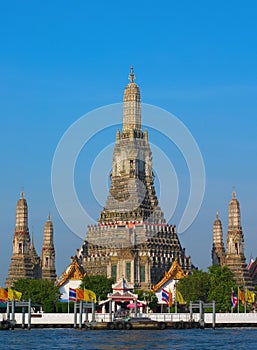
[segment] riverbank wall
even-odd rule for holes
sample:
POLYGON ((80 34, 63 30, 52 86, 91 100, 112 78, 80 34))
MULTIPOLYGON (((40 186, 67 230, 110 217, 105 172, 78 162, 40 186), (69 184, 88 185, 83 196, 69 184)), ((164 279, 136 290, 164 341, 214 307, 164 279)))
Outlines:
MULTIPOLYGON (((31 328, 74 328, 79 327, 79 315, 75 315, 72 313, 39 313, 35 314, 31 314, 31 328)), ((140 314, 140 317, 148 317, 155 321, 162 322, 169 324, 178 323, 182 325, 192 321, 197 322, 205 321, 203 323, 205 327, 213 327, 213 315, 210 313, 204 313, 204 320, 200 320, 200 314, 194 313, 191 319, 190 314, 184 313, 157 313, 152 313, 148 314, 140 314)), ((217 313, 215 316, 215 323, 216 327, 257 327, 257 313, 217 313)), ((109 314, 95 314, 95 321, 98 323, 104 323, 112 321, 109 314)), ((24 322, 22 322, 23 313, 15 313, 16 327, 21 327, 24 322)), ((28 324, 28 315, 26 312, 25 317, 25 329, 28 324)), ((82 313, 82 324, 84 325, 86 318, 86 314, 82 313)), ((88 322, 92 322, 92 314, 88 313, 88 322)), ((2 314, 3 319, 7 319, 7 314, 2 314)))

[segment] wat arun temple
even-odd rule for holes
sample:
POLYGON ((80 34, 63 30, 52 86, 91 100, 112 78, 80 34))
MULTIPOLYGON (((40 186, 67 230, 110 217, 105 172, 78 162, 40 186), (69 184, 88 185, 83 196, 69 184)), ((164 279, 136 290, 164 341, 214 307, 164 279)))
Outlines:
POLYGON ((186 274, 192 270, 191 258, 187 257, 177 235, 176 226, 168 225, 165 220, 164 215, 159 205, 154 184, 154 175, 152 165, 152 154, 149 143, 147 130, 142 130, 140 98, 140 89, 136 83, 133 68, 131 68, 129 82, 124 91, 123 123, 122 130, 116 130, 116 142, 113 154, 110 189, 105 206, 101 212, 97 225, 89 226, 85 240, 77 255, 78 260, 88 275, 104 275, 108 277, 113 277, 116 281, 124 277, 136 288, 149 289, 158 282, 170 268, 175 259, 186 274))
MULTIPOLYGON (((182 247, 177 234, 176 226, 167 224, 162 210, 159 205, 154 183, 154 176, 152 164, 152 154, 149 143, 147 130, 142 130, 142 125, 140 99, 140 90, 135 81, 134 69, 130 69, 129 82, 124 91, 123 120, 122 130, 117 130, 110 177, 111 183, 108 197, 96 225, 89 226, 83 243, 81 247, 72 258, 71 265, 56 279, 55 260, 55 252, 53 236, 53 224, 49 215, 44 227, 44 238, 41 257, 37 255, 34 245, 34 239, 31 240, 28 225, 28 207, 23 191, 16 205, 16 221, 13 241, 11 262, 6 282, 6 287, 12 286, 14 282, 20 278, 35 279, 48 279, 60 286, 67 280, 70 274, 74 274, 73 279, 79 279, 85 275, 101 275, 113 278, 116 282, 124 278, 136 289, 150 290, 164 278, 168 276, 170 270, 174 274, 178 273, 186 276, 195 268, 182 247), (172 266, 180 269, 176 272, 172 270, 172 266)), ((253 289, 253 285, 257 285, 257 258, 247 266, 244 251, 244 238, 241 222, 240 206, 234 191, 229 206, 229 221, 226 248, 223 241, 222 224, 217 214, 213 227, 212 263, 222 266, 228 266, 234 275, 235 281, 238 285, 253 289)))

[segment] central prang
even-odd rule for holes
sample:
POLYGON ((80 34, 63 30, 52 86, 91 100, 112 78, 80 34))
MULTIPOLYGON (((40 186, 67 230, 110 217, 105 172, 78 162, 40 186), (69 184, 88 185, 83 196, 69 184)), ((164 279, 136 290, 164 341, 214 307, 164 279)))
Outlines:
POLYGON ((160 280, 164 273, 170 269, 172 263, 177 260, 185 273, 191 271, 192 267, 190 257, 185 257, 185 251, 181 246, 176 231, 176 226, 167 225, 162 211, 159 206, 154 184, 154 176, 152 166, 152 154, 149 144, 147 130, 142 131, 140 96, 140 91, 138 86, 135 82, 134 70, 131 68, 128 84, 125 89, 124 94, 123 122, 122 131, 116 130, 116 142, 113 153, 110 191, 105 206, 101 212, 97 225, 89 226, 85 240, 77 255, 87 274, 92 275, 104 275, 108 277, 113 277, 116 281, 125 276, 128 282, 131 282, 135 288, 149 289, 160 280))

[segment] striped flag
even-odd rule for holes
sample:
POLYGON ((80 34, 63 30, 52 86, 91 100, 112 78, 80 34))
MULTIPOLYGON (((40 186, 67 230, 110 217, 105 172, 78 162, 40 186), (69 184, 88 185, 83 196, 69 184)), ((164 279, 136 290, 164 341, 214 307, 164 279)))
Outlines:
POLYGON ((70 288, 69 289, 69 301, 76 301, 76 289, 70 288))
POLYGON ((169 292, 164 289, 162 289, 162 301, 163 301, 167 304, 169 304, 169 292))
POLYGON ((235 290, 232 290, 232 293, 231 300, 233 310, 237 305, 238 301, 238 298, 235 296, 234 291, 235 290))

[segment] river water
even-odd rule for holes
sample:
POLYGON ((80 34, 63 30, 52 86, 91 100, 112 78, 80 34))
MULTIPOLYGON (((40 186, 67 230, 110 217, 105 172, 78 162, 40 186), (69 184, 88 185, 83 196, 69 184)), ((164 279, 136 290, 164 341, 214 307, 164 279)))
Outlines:
POLYGON ((70 349, 75 350, 96 349, 159 349, 208 350, 232 349, 243 350, 257 349, 257 328, 251 328, 245 329, 237 328, 231 329, 218 329, 214 330, 210 329, 197 329, 175 330, 169 329, 161 331, 159 330, 123 330, 101 331, 87 330, 65 329, 36 329, 29 330, 0 331, 0 349, 9 350, 23 349, 24 350, 35 350, 70 349))

